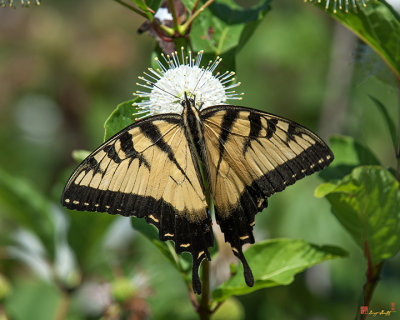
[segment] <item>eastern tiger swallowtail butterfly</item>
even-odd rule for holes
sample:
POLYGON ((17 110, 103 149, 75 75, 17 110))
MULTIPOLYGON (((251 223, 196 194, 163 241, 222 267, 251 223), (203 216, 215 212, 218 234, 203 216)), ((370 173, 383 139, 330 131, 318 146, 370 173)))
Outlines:
POLYGON ((326 144, 314 133, 294 122, 275 115, 240 106, 221 105, 204 108, 197 107, 195 101, 185 96, 182 114, 171 113, 155 115, 138 121, 122 130, 99 147, 80 164, 69 179, 62 195, 62 204, 70 209, 103 212, 143 218, 157 227, 161 241, 174 240, 176 253, 187 251, 193 256, 192 279, 194 291, 199 294, 202 288, 197 269, 204 258, 210 259, 208 248, 214 246, 211 219, 205 193, 209 189, 215 210, 215 218, 235 254, 243 264, 245 281, 251 287, 254 283, 252 273, 242 251, 242 246, 247 243, 254 243, 253 229, 256 213, 267 207, 267 198, 276 192, 281 191, 298 180, 327 166, 333 159, 333 154, 326 144), (208 187, 204 184, 201 172, 203 168, 208 187))

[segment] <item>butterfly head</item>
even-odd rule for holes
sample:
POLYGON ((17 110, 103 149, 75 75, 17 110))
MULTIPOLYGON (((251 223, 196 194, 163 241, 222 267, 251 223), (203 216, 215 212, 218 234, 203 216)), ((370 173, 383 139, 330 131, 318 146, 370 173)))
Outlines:
POLYGON ((183 109, 188 108, 194 108, 197 110, 201 110, 204 105, 204 102, 199 102, 197 106, 196 103, 196 97, 194 94, 192 97, 188 96, 188 92, 184 92, 184 98, 185 99, 181 100, 181 104, 183 108, 183 109))

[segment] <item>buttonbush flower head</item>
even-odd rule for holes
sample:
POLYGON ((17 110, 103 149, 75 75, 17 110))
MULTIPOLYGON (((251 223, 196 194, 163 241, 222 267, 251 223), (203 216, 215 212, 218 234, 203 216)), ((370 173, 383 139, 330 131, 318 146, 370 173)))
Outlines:
POLYGON ((182 47, 180 55, 176 52, 166 56, 162 54, 163 62, 156 58, 155 60, 159 67, 157 70, 150 68, 139 78, 142 82, 136 84, 145 90, 135 92, 134 95, 141 98, 141 102, 135 102, 133 106, 137 106, 139 118, 151 115, 163 113, 181 113, 183 108, 181 102, 184 98, 186 93, 187 97, 195 99, 196 105, 202 108, 226 103, 229 100, 241 100, 243 93, 237 93, 233 89, 239 86, 241 83, 235 83, 234 72, 213 73, 222 60, 219 56, 214 60, 209 62, 205 67, 200 65, 204 51, 200 51, 195 58, 190 51, 186 57, 182 47))
MULTIPOLYGON (((40 5, 40 1, 38 0, 21 0, 19 1, 22 7, 28 7, 33 3, 38 6, 40 5)), ((10 7, 15 8, 15 7, 14 3, 17 1, 11 0, 0 0, 0 6, 3 7, 9 6, 10 7)))
MULTIPOLYGON (((337 13, 337 11, 345 11, 343 12, 349 13, 350 8, 351 10, 352 8, 354 12, 357 12, 357 7, 359 6, 366 7, 367 5, 368 0, 326 0, 325 3, 325 9, 327 10, 331 8, 332 8, 333 12, 333 13, 337 13)), ((322 1, 322 0, 304 0, 304 2, 319 3, 323 2, 322 1)))

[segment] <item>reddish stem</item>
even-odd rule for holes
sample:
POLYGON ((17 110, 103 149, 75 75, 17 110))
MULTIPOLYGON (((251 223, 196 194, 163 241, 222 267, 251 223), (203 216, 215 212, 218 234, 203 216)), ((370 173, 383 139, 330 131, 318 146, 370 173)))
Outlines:
MULTIPOLYGON (((367 264, 366 281, 363 287, 363 306, 367 307, 369 306, 375 289, 380 277, 380 272, 383 265, 383 261, 377 264, 378 265, 373 265, 372 259, 371 257, 369 245, 366 240, 364 243, 364 253, 367 260, 367 264)), ((357 310, 356 320, 358 319, 363 320, 367 319, 368 314, 361 314, 360 309, 360 305, 357 310)))

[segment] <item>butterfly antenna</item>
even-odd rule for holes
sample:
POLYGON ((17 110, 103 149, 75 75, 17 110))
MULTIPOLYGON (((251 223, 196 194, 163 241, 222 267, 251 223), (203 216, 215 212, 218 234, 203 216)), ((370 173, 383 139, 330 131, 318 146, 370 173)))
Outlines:
POLYGON ((193 92, 196 92, 196 90, 202 78, 205 73, 206 69, 205 70, 203 66, 201 69, 202 69, 201 75, 198 80, 195 87, 194 86, 193 92))
POLYGON ((155 84, 152 86, 154 87, 167 94, 168 94, 177 99, 182 101, 184 100, 175 95, 170 92, 167 91, 161 88, 155 84))
POLYGON ((199 110, 201 110, 205 103, 206 102, 201 102, 199 108, 199 110))

